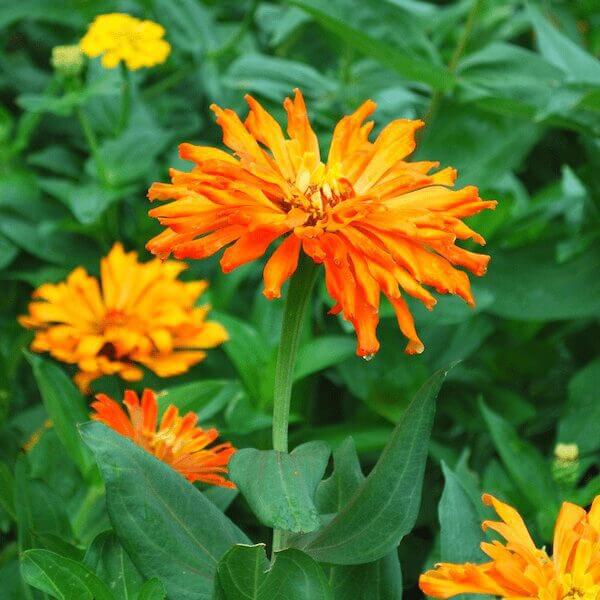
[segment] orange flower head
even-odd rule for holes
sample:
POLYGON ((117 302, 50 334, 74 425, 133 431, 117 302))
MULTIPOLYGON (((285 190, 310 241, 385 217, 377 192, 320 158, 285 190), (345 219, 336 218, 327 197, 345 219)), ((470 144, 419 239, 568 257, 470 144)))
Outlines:
POLYGON ((318 140, 310 125, 302 94, 297 89, 293 100, 286 98, 284 105, 288 118, 287 139, 278 123, 252 96, 245 97, 251 110, 243 123, 234 111, 211 106, 223 131, 223 142, 236 156, 215 148, 181 144, 180 157, 196 163, 191 172, 171 171, 171 183, 154 183, 148 192, 151 200, 171 201, 151 210, 149 214, 159 220, 166 229, 148 243, 147 248, 159 257, 205 258, 228 246, 220 261, 224 273, 262 256, 275 240, 283 238, 264 266, 264 295, 270 299, 281 297, 281 286, 295 272, 301 250, 314 261, 324 265, 326 288, 335 302, 332 313, 340 313, 354 325, 358 339, 357 355, 370 356, 379 349, 376 331, 381 291, 390 300, 402 332, 408 339, 407 353, 420 353, 424 346, 416 333, 413 318, 401 292, 416 297, 430 309, 437 301, 424 286, 433 287, 438 293, 453 293, 473 305, 468 276, 454 266, 464 267, 479 276, 485 273, 489 257, 458 248, 454 241, 471 239, 483 245, 484 239, 460 220, 497 204, 481 200, 475 187, 451 190, 457 174, 450 168, 429 174, 438 162, 408 162, 404 159, 415 149, 415 133, 424 122, 401 119, 389 123, 373 142, 368 139, 374 123, 364 121, 377 107, 370 99, 336 125, 326 163, 321 161, 318 140))
POLYGON ((544 550, 536 547, 521 517, 515 509, 487 494, 483 496, 484 503, 493 506, 501 521, 485 521, 482 526, 484 530, 490 529, 501 535, 506 541, 483 542, 480 549, 492 559, 484 564, 456 564, 442 563, 421 576, 419 583, 421 589, 426 595, 436 598, 448 598, 460 594, 488 594, 511 600, 600 600, 600 496, 596 497, 589 511, 568 502, 563 503, 555 525, 552 558, 544 550))
POLYGON ((158 424, 158 406, 155 393, 147 388, 142 394, 141 401, 136 393, 130 390, 125 391, 124 403, 127 413, 123 409, 120 404, 103 394, 98 394, 95 401, 91 405, 95 412, 91 415, 92 419, 103 423, 167 464, 191 482, 201 482, 234 489, 235 485, 224 477, 228 471, 227 466, 231 457, 235 452, 235 448, 228 442, 208 447, 219 437, 219 432, 214 428, 205 430, 197 426, 197 416, 193 411, 179 417, 179 410, 173 405, 169 405, 158 424))
POLYGON ((101 262, 101 280, 91 276, 81 267, 74 270, 65 281, 57 284, 44 284, 35 291, 28 315, 19 318, 21 325, 36 330, 31 349, 37 352, 47 352, 60 361, 77 365, 76 383, 83 392, 88 391, 90 382, 103 375, 117 374, 126 381, 140 380, 143 375, 141 364, 163 378, 183 373, 206 357, 205 349, 214 347, 227 339, 227 333, 220 324, 205 320, 210 306, 195 307, 195 303, 207 286, 206 281, 184 282, 177 279, 186 266, 176 261, 161 262, 157 259, 142 264, 138 262, 136 252, 126 253, 118 242, 101 262))

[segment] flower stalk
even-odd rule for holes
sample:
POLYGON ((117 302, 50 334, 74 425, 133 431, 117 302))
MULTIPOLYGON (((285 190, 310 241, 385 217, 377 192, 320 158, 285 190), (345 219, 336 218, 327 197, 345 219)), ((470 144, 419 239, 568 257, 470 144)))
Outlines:
MULTIPOLYGON (((317 273, 317 265, 305 255, 301 255, 297 270, 290 282, 285 305, 280 342, 277 358, 274 385, 274 398, 272 432, 273 450, 283 452, 288 452, 288 431, 290 404, 294 370, 300 335, 317 273)), ((285 532, 275 529, 273 537, 273 552, 281 550, 285 542, 285 532)))

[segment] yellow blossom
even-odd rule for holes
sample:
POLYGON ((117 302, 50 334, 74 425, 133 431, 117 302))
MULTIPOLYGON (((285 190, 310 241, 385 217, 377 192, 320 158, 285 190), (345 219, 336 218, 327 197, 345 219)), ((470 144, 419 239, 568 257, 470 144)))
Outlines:
POLYGON ((165 31, 162 26, 150 20, 141 20, 124 13, 111 13, 97 16, 80 42, 80 47, 83 53, 92 58, 102 55, 102 66, 109 69, 116 68, 121 60, 129 70, 136 70, 145 67, 150 67, 165 62, 171 50, 170 44, 163 39, 165 31))

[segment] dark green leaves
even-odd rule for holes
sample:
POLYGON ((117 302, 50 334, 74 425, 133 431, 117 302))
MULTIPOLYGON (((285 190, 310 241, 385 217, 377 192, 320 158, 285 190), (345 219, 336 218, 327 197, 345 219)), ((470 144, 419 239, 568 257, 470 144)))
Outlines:
POLYGON ((389 553, 413 527, 419 509, 422 484, 429 439, 435 408, 435 400, 447 372, 439 371, 420 389, 395 429, 376 466, 348 503, 331 522, 322 529, 306 546, 306 551, 317 560, 337 564, 359 564, 376 560, 389 553))
POLYGON ((245 535, 207 499, 178 473, 113 431, 98 423, 90 423, 82 427, 84 439, 94 452, 106 484, 107 507, 115 531, 137 568, 148 578, 157 577, 162 580, 169 596, 183 600, 210 599, 214 575, 218 561, 231 545, 248 541, 245 535))
POLYGON ((395 20, 402 19, 402 13, 393 5, 380 5, 376 7, 368 3, 357 4, 344 0, 335 0, 325 4, 316 0, 290 0, 290 3, 301 8, 313 17, 319 24, 339 37, 356 49, 380 62, 408 79, 424 83, 435 89, 446 90, 452 87, 454 79, 452 75, 444 66, 424 59, 414 51, 402 44, 402 37, 391 38, 388 44, 372 33, 373 29, 365 24, 389 24, 395 20))
POLYGON ((568 389, 569 395, 565 411, 565 415, 559 424, 558 437, 559 441, 565 443, 576 443, 581 454, 590 454, 600 449, 600 402, 598 398, 598 387, 600 383, 600 359, 596 359, 582 369, 570 380, 568 389))
POLYGON ((307 533, 320 527, 320 519, 313 502, 315 490, 326 468, 330 452, 327 446, 322 442, 310 442, 298 447, 289 454, 272 451, 261 451, 253 449, 242 449, 235 454, 230 463, 230 477, 237 485, 258 518, 262 523, 271 527, 287 531, 307 533))
POLYGON ((307 555, 297 549, 288 549, 277 553, 274 562, 270 567, 263 544, 253 546, 235 545, 222 559, 218 568, 216 583, 216 600, 333 600, 325 575, 321 567, 307 555))
POLYGON ((29 550, 23 554, 21 565, 23 577, 29 584, 59 600, 72 600, 76 598, 80 600, 115 600, 109 588, 90 570, 82 564, 49 551, 43 550, 29 550))
POLYGON ((89 416, 85 401, 74 385, 61 368, 51 362, 33 354, 27 353, 27 358, 32 366, 46 410, 60 439, 68 453, 77 465, 84 476, 88 475, 94 463, 89 451, 82 442, 77 429, 78 424, 89 420, 89 416))

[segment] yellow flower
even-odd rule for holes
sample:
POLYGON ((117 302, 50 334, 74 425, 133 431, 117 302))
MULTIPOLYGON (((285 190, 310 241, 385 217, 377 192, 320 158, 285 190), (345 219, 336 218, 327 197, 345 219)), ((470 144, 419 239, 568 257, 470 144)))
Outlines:
POLYGON ((165 62, 171 50, 171 46, 163 38, 165 32, 163 26, 148 20, 140 20, 127 14, 119 13, 112 13, 97 16, 80 42, 80 47, 83 53, 92 58, 102 55, 102 66, 109 69, 116 68, 121 60, 130 71, 145 67, 150 67, 165 62))
POLYGON ((521 516, 515 509, 488 494, 484 494, 483 501, 494 508, 501 521, 483 521, 483 530, 491 529, 505 539, 505 544, 498 540, 481 543, 481 550, 491 559, 483 564, 458 564, 442 563, 420 577, 419 584, 422 592, 430 597, 447 599, 460 594, 488 594, 508 600, 600 600, 600 495, 595 498, 588 512, 583 508, 564 501, 556 521, 551 556, 544 550, 536 547, 521 516))
POLYGON ((207 286, 205 281, 183 282, 176 279, 186 266, 174 261, 162 262, 156 259, 144 264, 138 263, 136 252, 126 253, 118 242, 101 262, 100 281, 79 267, 70 274, 65 282, 41 285, 34 293, 35 301, 29 305, 29 315, 19 318, 21 325, 37 330, 31 348, 37 352, 48 352, 58 360, 79 366, 74 380, 82 391, 87 391, 90 383, 102 375, 117 374, 126 381, 142 380, 143 372, 139 365, 143 365, 162 378, 183 373, 206 357, 205 349, 215 347, 227 339, 227 333, 219 323, 205 320, 210 306, 195 307, 195 303, 207 286))

